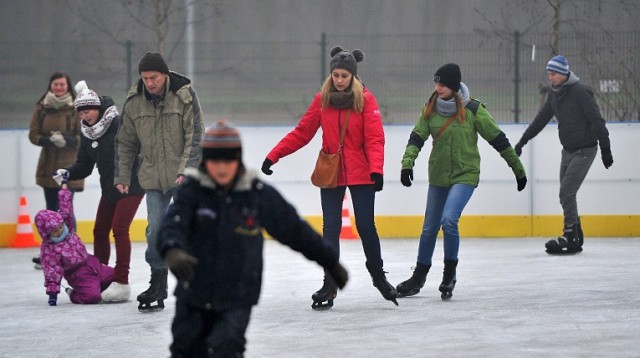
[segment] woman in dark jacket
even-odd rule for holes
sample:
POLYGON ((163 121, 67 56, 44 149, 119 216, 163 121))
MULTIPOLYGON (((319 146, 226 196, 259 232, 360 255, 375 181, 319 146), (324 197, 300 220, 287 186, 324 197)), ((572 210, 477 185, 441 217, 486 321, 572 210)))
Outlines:
POLYGON ((94 166, 98 169, 102 193, 98 207, 93 231, 94 237, 94 254, 102 264, 108 265, 110 256, 110 232, 113 231, 116 252, 115 273, 114 281, 102 294, 102 300, 116 302, 129 300, 130 294, 129 275, 131 248, 129 230, 144 193, 137 180, 137 175, 133 176, 132 184, 127 194, 121 194, 113 184, 114 180, 115 154, 114 140, 121 122, 121 117, 112 99, 107 96, 98 96, 94 91, 87 88, 82 80, 78 85, 79 92, 74 104, 81 119, 81 128, 82 134, 81 143, 76 162, 64 169, 58 169, 52 178, 60 183, 65 177, 71 180, 84 179, 92 173, 94 166))

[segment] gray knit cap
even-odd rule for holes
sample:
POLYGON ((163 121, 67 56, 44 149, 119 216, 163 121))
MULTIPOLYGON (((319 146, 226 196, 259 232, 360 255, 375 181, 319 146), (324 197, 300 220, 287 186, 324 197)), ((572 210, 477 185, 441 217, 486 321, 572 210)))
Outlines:
POLYGON ((360 49, 356 49, 351 52, 343 49, 339 46, 336 46, 331 49, 330 54, 332 58, 330 62, 330 72, 337 68, 344 69, 350 72, 355 76, 357 75, 357 62, 361 62, 364 58, 364 54, 360 49))

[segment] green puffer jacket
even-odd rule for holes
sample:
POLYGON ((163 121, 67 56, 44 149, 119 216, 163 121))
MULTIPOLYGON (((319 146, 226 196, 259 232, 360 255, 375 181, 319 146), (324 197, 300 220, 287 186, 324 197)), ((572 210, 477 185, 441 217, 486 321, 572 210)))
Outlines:
MULTIPOLYGON (((465 184, 477 187, 480 173, 480 157, 477 144, 478 134, 496 149, 512 170, 517 178, 524 178, 526 174, 523 166, 507 138, 481 102, 472 99, 466 108, 465 120, 461 123, 456 119, 443 132, 432 147, 429 159, 429 183, 434 186, 449 187, 455 184, 465 184)), ((412 169, 422 147, 429 136, 434 137, 449 118, 434 112, 428 120, 423 118, 422 111, 412 132, 402 160, 402 169, 412 169)))
POLYGON ((129 90, 122 114, 122 124, 116 137, 116 163, 114 183, 130 185, 133 165, 136 157, 139 153, 142 159, 138 174, 139 182, 144 190, 168 190, 177 186, 176 177, 184 174, 186 167, 196 167, 200 164, 201 138, 204 129, 199 102, 188 78, 171 71, 166 84, 167 89, 163 100, 157 104, 146 96, 141 79, 129 90))

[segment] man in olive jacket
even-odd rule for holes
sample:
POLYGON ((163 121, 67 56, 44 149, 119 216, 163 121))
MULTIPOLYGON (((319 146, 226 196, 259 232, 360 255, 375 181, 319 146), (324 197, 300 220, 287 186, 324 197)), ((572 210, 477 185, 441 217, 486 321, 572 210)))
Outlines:
POLYGON ((170 70, 160 54, 148 52, 140 60, 138 68, 141 78, 129 89, 123 109, 123 121, 116 138, 116 169, 114 183, 120 192, 126 193, 130 185, 133 165, 137 156, 141 156, 141 163, 138 175, 139 181, 146 193, 147 216, 148 224, 146 231, 147 246, 145 258, 151 269, 150 287, 137 297, 140 311, 159 309, 164 307, 163 300, 167 298, 167 267, 157 251, 157 233, 161 219, 166 211, 178 185, 184 180, 185 168, 199 166, 201 151, 200 142, 204 129, 200 106, 195 92, 191 85, 191 79, 170 70), (158 306, 149 306, 154 301, 158 301, 158 306))
POLYGON ((551 87, 545 103, 514 148, 519 156, 522 151, 522 147, 544 129, 554 115, 557 119, 559 139, 563 148, 561 153, 559 198, 564 214, 564 223, 563 236, 551 240, 546 243, 547 252, 553 254, 568 254, 582 251, 583 235, 577 208, 577 193, 585 178, 596 156, 599 144, 603 165, 608 169, 613 163, 608 130, 591 89, 580 82, 578 77, 569 69, 568 61, 559 54, 549 61, 546 68, 551 87))

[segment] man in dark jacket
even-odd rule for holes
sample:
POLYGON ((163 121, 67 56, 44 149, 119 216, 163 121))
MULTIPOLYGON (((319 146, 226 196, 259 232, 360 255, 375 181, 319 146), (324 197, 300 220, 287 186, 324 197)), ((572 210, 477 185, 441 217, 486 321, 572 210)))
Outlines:
POLYGON ((274 188, 258 179, 255 171, 246 170, 243 164, 240 136, 237 130, 220 121, 217 126, 206 131, 202 141, 202 161, 198 168, 188 168, 185 172, 186 180, 177 190, 174 200, 163 220, 158 235, 158 250, 169 268, 179 281, 175 293, 177 298, 175 318, 172 325, 173 341, 170 348, 172 356, 189 357, 213 356, 230 357, 242 356, 245 349, 245 333, 253 306, 257 304, 260 295, 263 263, 263 229, 275 239, 317 262, 328 271, 339 288, 343 288, 349 276, 338 260, 338 252, 324 240, 298 215, 296 211, 274 188))
POLYGON ((568 62, 563 56, 559 55, 549 60, 546 68, 551 87, 545 103, 533 121, 525 131, 515 148, 517 155, 521 154, 523 146, 540 132, 555 114, 557 120, 559 137, 562 145, 560 173, 560 189, 559 196, 564 215, 564 224, 563 235, 546 243, 547 253, 573 253, 582 251, 583 235, 578 213, 576 196, 594 160, 599 144, 603 165, 608 169, 613 163, 608 130, 605 121, 602 116, 591 89, 579 82, 579 78, 574 73, 570 71, 568 62))

